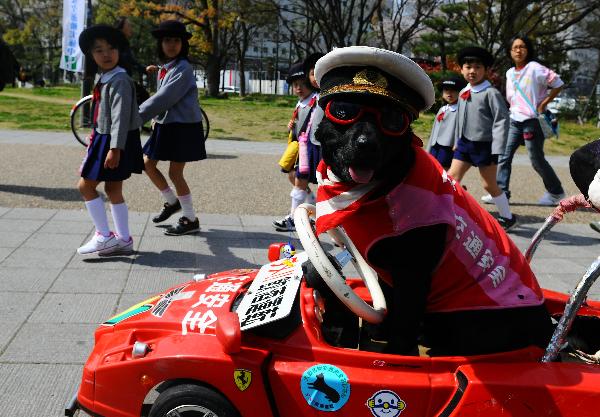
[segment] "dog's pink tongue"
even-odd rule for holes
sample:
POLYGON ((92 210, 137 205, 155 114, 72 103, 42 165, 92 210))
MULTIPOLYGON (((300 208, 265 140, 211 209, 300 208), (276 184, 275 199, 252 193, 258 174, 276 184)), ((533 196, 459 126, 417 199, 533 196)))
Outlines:
POLYGON ((371 179, 374 173, 375 172, 371 169, 361 169, 350 167, 349 168, 349 173, 354 182, 359 183, 368 183, 371 179))

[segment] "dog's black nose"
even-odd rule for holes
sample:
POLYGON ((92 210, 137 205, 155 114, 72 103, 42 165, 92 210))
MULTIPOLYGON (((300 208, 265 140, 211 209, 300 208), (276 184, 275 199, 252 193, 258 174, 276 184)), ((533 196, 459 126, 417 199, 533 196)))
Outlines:
POLYGON ((364 152, 372 152, 376 150, 377 146, 376 141, 370 140, 370 139, 367 135, 363 134, 362 134, 357 137, 357 138, 355 142, 357 147, 359 151, 364 152))

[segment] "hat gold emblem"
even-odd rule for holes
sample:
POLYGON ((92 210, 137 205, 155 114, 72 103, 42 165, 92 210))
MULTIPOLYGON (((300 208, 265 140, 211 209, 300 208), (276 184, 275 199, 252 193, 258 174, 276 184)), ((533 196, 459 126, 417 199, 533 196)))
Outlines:
POLYGON ((353 79, 353 83, 356 85, 367 85, 377 87, 384 89, 388 87, 388 82, 386 78, 380 73, 376 71, 369 69, 364 69, 357 73, 356 74, 353 79))
POLYGON ((250 386, 252 379, 252 371, 245 369, 236 369, 234 372, 234 380, 235 384, 240 391, 244 391, 250 386))

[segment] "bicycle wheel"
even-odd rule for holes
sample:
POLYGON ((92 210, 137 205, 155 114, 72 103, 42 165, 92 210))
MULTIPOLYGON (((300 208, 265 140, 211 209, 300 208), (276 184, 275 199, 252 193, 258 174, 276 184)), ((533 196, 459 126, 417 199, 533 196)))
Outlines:
POLYGON ((208 137, 210 129, 210 125, 208 117, 205 112, 202 108, 200 108, 202 115, 202 121, 204 132, 204 136, 205 140, 209 138, 208 137))
POLYGON ((93 116, 91 103, 92 95, 88 95, 79 100, 72 108, 70 112, 70 121, 71 129, 77 141, 87 147, 89 144, 89 137, 91 133, 93 116))

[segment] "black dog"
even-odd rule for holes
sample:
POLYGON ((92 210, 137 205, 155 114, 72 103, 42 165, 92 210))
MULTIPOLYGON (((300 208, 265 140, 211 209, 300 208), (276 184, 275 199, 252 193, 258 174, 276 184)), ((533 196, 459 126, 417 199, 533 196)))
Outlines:
MULTIPOLYGON (((552 332, 549 316, 544 306, 497 309, 483 309, 435 313, 425 312, 433 276, 441 262, 448 242, 448 225, 441 223, 428 226, 416 227, 402 234, 378 240, 369 250, 367 260, 373 265, 389 273, 393 287, 382 285, 388 306, 388 313, 383 325, 376 329, 379 334, 383 331, 387 336, 387 353, 417 354, 419 343, 431 347, 429 354, 434 355, 460 355, 481 354, 520 348, 533 344, 544 347, 552 332)), ((412 143, 414 136, 409 127, 402 136, 391 136, 384 133, 376 114, 365 112, 351 124, 334 123, 326 117, 320 124, 315 136, 321 143, 323 160, 336 177, 343 182, 374 182, 378 184, 368 196, 368 200, 375 200, 385 196, 405 179, 415 165, 417 158, 412 143)), ((358 103, 377 109, 385 109, 386 104, 363 96, 358 103)), ((377 224, 380 219, 367 219, 369 223, 377 224)))
MULTIPOLYGON (((388 351, 403 353, 415 352, 428 293, 431 274, 440 261, 445 245, 446 225, 438 225, 413 230, 398 237, 387 238, 377 243, 370 253, 370 261, 391 272, 394 283, 393 289, 384 288, 389 308, 386 322, 383 326, 389 334, 388 341, 388 351)), ((321 143, 323 159, 337 177, 346 182, 353 180, 350 170, 372 177, 372 181, 381 181, 381 185, 371 196, 374 200, 386 194, 403 180, 414 164, 415 157, 411 144, 413 133, 409 128, 402 137, 393 137, 385 136, 378 127, 374 115, 366 114, 358 121, 348 127, 335 124, 324 117, 316 133, 316 137, 321 143)), ((384 105, 376 100, 365 104, 375 107, 384 105)))

